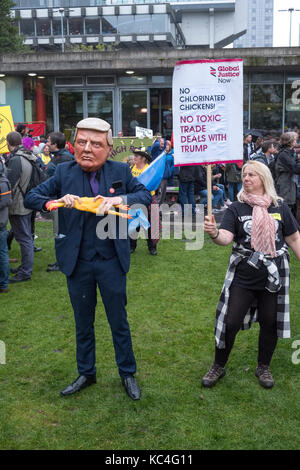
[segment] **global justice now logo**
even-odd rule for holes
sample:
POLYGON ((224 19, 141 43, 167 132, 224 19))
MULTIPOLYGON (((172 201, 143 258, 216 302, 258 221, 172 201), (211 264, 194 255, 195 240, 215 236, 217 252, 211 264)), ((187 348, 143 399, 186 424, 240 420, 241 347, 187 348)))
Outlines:
POLYGON ((240 76, 241 70, 240 72, 240 67, 239 65, 233 66, 223 66, 215 67, 210 66, 210 75, 218 79, 218 83, 230 83, 232 79, 234 79, 240 76))
POLYGON ((211 66, 210 69, 210 74, 215 77, 216 77, 217 70, 215 70, 217 69, 211 66))

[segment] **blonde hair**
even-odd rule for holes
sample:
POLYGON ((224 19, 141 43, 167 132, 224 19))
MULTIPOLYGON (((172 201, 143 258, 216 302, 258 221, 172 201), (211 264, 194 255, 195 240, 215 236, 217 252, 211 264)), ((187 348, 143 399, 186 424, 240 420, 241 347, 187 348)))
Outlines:
MULTIPOLYGON (((245 169, 250 167, 254 172, 258 174, 261 180, 264 187, 265 194, 271 197, 273 203, 275 207, 278 207, 278 201, 283 199, 277 195, 272 175, 269 169, 265 164, 252 160, 250 160, 243 166, 242 171, 242 179, 245 169)), ((237 198, 239 202, 244 202, 243 197, 244 187, 242 187, 241 191, 238 193, 237 198)))

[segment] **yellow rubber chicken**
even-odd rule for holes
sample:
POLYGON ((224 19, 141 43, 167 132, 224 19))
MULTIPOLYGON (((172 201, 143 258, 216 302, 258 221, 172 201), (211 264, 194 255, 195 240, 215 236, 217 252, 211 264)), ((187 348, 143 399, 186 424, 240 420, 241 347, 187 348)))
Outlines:
MULTIPOLYGON (((81 197, 81 203, 75 198, 74 207, 76 210, 91 212, 97 215, 99 207, 103 203, 103 198, 99 198, 95 201, 93 197, 81 197)), ((65 202, 58 202, 54 200, 52 201, 47 201, 46 206, 47 210, 52 211, 65 206, 65 202)), ((107 213, 119 216, 125 218, 130 219, 132 218, 129 214, 115 211, 112 210, 108 210, 107 213)), ((128 212, 128 206, 123 204, 118 204, 120 205, 115 205, 115 207, 128 212)))

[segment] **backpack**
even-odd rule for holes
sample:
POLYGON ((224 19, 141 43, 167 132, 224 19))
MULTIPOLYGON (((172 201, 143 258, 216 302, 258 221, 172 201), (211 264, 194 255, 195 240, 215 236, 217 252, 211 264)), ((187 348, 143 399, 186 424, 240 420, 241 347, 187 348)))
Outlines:
POLYGON ((20 185, 20 183, 18 186, 24 199, 25 196, 29 191, 45 181, 48 177, 47 173, 45 169, 38 159, 34 160, 32 160, 28 158, 24 155, 21 156, 26 159, 31 165, 32 166, 32 170, 30 180, 24 193, 20 185))
POLYGON ((12 202, 12 194, 10 182, 6 176, 5 168, 3 163, 0 159, 0 210, 1 210, 9 206, 12 202))

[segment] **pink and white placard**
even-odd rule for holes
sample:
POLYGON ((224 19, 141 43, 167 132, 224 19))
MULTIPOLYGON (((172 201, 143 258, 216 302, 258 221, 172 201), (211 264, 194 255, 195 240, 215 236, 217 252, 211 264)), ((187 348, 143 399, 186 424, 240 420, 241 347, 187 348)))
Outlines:
POLYGON ((181 61, 176 63, 173 75, 173 134, 175 166, 202 164, 225 163, 231 163, 243 160, 243 63, 242 59, 225 59, 223 60, 203 60, 181 61))

